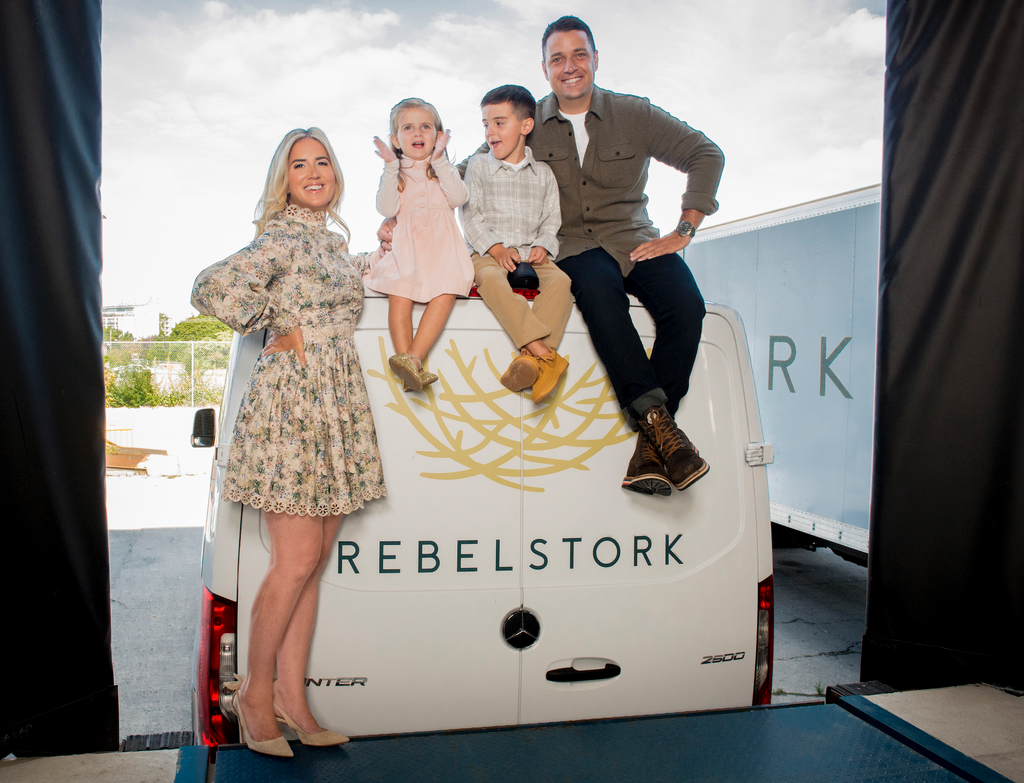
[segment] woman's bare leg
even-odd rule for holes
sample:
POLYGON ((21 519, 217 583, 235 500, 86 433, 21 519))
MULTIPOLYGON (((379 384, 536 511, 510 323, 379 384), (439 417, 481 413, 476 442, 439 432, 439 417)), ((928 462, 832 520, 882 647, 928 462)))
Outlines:
POLYGON ((269 567, 256 593, 252 606, 245 682, 238 695, 244 704, 245 723, 253 740, 262 741, 280 736, 273 709, 273 683, 277 654, 300 597, 311 575, 315 571, 322 555, 324 533, 323 518, 264 512, 264 517, 271 543, 269 567))
POLYGON ((443 329, 448 319, 456 298, 454 294, 443 294, 436 297, 429 302, 421 318, 410 348, 407 352, 416 358, 421 364, 443 329))
POLYGON ((305 681, 310 643, 316 617, 319 582, 324 567, 334 550, 335 537, 344 516, 322 517, 322 541, 319 561, 301 591, 277 654, 277 682, 275 688, 275 699, 294 722, 307 733, 319 733, 322 728, 310 711, 305 697, 305 681))
POLYGON ((413 302, 409 299, 389 294, 389 304, 388 325, 395 353, 400 354, 409 353, 413 342, 412 312, 413 302))

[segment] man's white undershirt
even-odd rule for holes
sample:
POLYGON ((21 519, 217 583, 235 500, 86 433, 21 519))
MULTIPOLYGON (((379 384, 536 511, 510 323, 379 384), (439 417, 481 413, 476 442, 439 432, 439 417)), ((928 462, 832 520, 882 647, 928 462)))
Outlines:
POLYGON ((585 125, 586 112, 578 114, 567 114, 561 113, 563 117, 572 123, 574 131, 574 136, 579 159, 581 169, 589 141, 589 137, 585 125))

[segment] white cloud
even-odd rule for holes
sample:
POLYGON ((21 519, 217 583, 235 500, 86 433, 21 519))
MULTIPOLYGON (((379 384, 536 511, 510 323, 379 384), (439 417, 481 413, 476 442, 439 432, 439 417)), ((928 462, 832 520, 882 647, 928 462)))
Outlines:
MULTIPOLYGON (((274 148, 287 129, 317 124, 328 133, 341 160, 347 187, 342 213, 353 231, 353 249, 370 249, 379 220, 372 206, 381 168, 370 138, 387 133, 388 110, 399 99, 413 94, 435 103, 453 135, 452 147, 460 158, 479 146, 479 97, 494 85, 520 82, 540 97, 549 90, 540 70, 540 36, 545 24, 564 11, 549 0, 506 1, 498 14, 446 12, 413 21, 398 0, 364 12, 346 3, 299 10, 243 10, 229 2, 207 2, 200 13, 183 20, 149 10, 142 0, 128 14, 123 5, 105 5, 104 68, 105 301, 160 299, 162 309, 178 317, 189 315, 188 296, 195 273, 250 241, 252 213, 274 148)), ((597 82, 610 89, 640 94, 704 131, 725 150, 728 169, 718 196, 723 209, 708 222, 721 222, 878 182, 880 162, 884 19, 862 9, 849 14, 841 0, 784 0, 768 5, 748 0, 672 4, 640 0, 624 10, 620 0, 582 0, 574 10, 592 26, 601 56, 597 82)), ((649 189, 652 219, 663 228, 675 224, 683 181, 682 175, 655 163, 649 189)))
POLYGON ((840 23, 829 28, 824 35, 825 42, 831 46, 843 47, 853 55, 858 55, 873 63, 884 57, 885 43, 885 22, 884 17, 874 15, 862 8, 844 19, 840 23))

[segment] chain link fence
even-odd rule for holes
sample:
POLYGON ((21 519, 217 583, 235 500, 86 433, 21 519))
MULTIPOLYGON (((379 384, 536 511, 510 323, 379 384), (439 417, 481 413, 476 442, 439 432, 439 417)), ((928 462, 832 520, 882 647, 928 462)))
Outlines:
POLYGON ((219 406, 225 385, 231 341, 182 342, 164 341, 120 341, 103 343, 107 407, 180 406, 219 406))

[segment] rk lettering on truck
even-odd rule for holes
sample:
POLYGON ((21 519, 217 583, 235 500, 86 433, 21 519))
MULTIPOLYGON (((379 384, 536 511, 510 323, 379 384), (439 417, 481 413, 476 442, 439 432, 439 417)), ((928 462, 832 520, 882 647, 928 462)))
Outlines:
POLYGON ((880 187, 875 186, 701 230, 687 249, 686 259, 706 299, 732 304, 742 317, 750 341, 755 381, 766 440, 773 444, 776 461, 768 470, 772 521, 863 565, 867 563, 878 279, 880 187))

